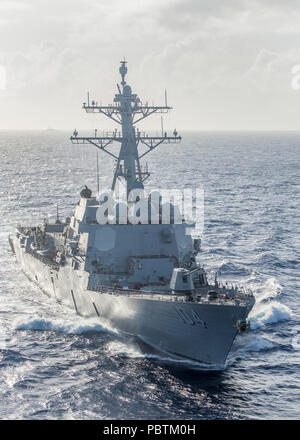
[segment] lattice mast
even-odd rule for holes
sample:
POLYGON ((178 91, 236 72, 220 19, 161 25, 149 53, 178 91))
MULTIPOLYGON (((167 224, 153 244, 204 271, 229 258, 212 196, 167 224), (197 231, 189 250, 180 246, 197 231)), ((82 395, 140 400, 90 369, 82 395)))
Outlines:
POLYGON ((98 131, 96 129, 93 137, 80 137, 75 129, 73 135, 70 139, 72 143, 83 144, 91 144, 113 157, 117 161, 112 184, 112 189, 114 192, 117 179, 124 179, 128 195, 131 190, 135 188, 143 188, 143 183, 150 175, 146 167, 143 171, 140 164, 140 159, 163 143, 177 143, 182 141, 175 128, 172 136, 168 136, 168 134, 162 130, 162 136, 149 136, 135 127, 136 124, 154 113, 166 113, 173 108, 167 105, 167 98, 165 93, 165 106, 150 106, 142 103, 136 94, 132 93, 131 87, 126 83, 125 78, 127 71, 127 61, 123 60, 119 69, 122 78, 121 85, 117 85, 118 91, 114 99, 114 104, 106 106, 99 105, 93 99, 90 103, 89 93, 87 103, 83 103, 83 108, 88 113, 96 113, 103 114, 117 123, 121 126, 120 132, 116 129, 111 133, 107 133, 101 137, 97 136, 98 131), (114 142, 118 142, 122 144, 118 157, 106 148, 114 142), (139 144, 145 145, 148 149, 139 155, 139 144))

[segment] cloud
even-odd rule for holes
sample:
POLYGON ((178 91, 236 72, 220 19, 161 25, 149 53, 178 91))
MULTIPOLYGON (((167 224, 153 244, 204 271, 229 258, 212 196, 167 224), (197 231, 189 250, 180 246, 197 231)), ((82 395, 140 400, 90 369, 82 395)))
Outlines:
POLYGON ((272 113, 275 127, 299 126, 294 114, 299 111, 299 102, 290 86, 291 66, 300 63, 300 54, 298 49, 300 12, 296 1, 230 0, 167 0, 163 2, 156 0, 112 0, 108 1, 90 0, 18 0, 0 2, 0 64, 7 67, 7 90, 1 92, 0 116, 2 125, 12 127, 17 122, 25 126, 77 126, 87 123, 80 111, 80 105, 88 89, 98 101, 111 102, 113 91, 119 78, 118 63, 123 56, 127 56, 129 63, 128 79, 143 99, 162 101, 164 88, 168 89, 170 99, 177 109, 173 116, 174 125, 185 128, 252 128, 256 126, 270 128, 270 118, 266 118, 262 108, 266 103, 266 95, 273 103, 272 113), (282 119, 283 108, 289 107, 288 113, 293 112, 288 122, 282 119))
POLYGON ((8 13, 14 13, 17 11, 21 11, 32 8, 31 7, 31 5, 27 3, 25 3, 21 1, 2 1, 0 4, 0 11, 3 13, 7 12, 8 13))

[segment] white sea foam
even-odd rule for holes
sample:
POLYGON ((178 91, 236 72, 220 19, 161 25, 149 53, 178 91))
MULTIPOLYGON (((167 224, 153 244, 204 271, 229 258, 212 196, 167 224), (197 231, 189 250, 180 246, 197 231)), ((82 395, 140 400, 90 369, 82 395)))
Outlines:
POLYGON ((236 340, 228 357, 226 364, 226 366, 230 366, 234 364, 238 359, 245 358, 249 358, 249 352, 258 352, 271 350, 275 348, 277 344, 266 338, 261 337, 256 335, 247 334, 237 340, 236 340))
POLYGON ((249 316, 250 321, 252 329, 256 329, 267 325, 291 319, 293 314, 291 310, 285 305, 281 303, 277 299, 282 292, 283 288, 279 283, 275 277, 269 277, 260 288, 256 289, 255 297, 256 303, 254 307, 249 316))
POLYGON ((221 370, 225 368, 223 366, 208 364, 203 363, 186 359, 178 359, 162 355, 149 353, 140 351, 138 348, 121 342, 111 342, 106 345, 106 347, 108 354, 113 355, 122 356, 133 359, 144 359, 155 360, 167 363, 172 363, 197 369, 202 370, 221 370))
POLYGON ((263 302, 257 303, 254 307, 249 316, 251 327, 252 329, 256 329, 267 325, 272 324, 283 321, 290 320, 293 314, 291 310, 286 306, 277 301, 271 301, 267 303, 263 302))
POLYGON ((262 351, 269 350, 275 347, 276 343, 264 337, 263 337, 249 333, 241 335, 241 337, 236 339, 231 350, 230 354, 234 356, 239 355, 239 356, 243 353, 251 352, 253 351, 257 352, 262 351))
POLYGON ((115 333, 117 332, 104 321, 99 322, 99 317, 98 319, 92 318, 85 318, 77 317, 73 320, 69 319, 53 318, 38 318, 31 316, 26 318, 18 319, 15 323, 15 329, 18 330, 46 331, 56 331, 65 334, 83 334, 89 332, 108 332, 115 333))
POLYGON ((253 351, 257 352, 262 351, 269 350, 275 347, 277 345, 276 344, 269 340, 265 338, 259 337, 255 337, 252 342, 249 343, 245 348, 246 351, 253 351))
POLYGON ((110 342, 106 345, 106 349, 110 355, 119 355, 124 356, 130 358, 142 358, 145 356, 138 349, 128 344, 123 343, 118 341, 113 341, 115 342, 110 342))
POLYGON ((257 292, 256 297, 256 301, 258 302, 262 302, 267 301, 273 298, 275 298, 279 296, 283 289, 282 287, 276 279, 277 278, 271 277, 266 280, 264 284, 257 292))

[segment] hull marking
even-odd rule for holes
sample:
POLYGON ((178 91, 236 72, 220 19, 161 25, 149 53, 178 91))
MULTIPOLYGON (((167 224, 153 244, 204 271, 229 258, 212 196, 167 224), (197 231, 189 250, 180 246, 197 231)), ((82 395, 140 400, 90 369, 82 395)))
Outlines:
POLYGON ((175 308, 174 306, 174 309, 178 316, 184 324, 195 325, 199 325, 206 329, 207 329, 207 325, 206 322, 201 319, 196 311, 192 309, 191 311, 187 312, 180 308, 175 308))
POLYGON ((93 305, 95 310, 98 317, 100 317, 100 315, 96 306, 94 302, 93 301, 93 305))

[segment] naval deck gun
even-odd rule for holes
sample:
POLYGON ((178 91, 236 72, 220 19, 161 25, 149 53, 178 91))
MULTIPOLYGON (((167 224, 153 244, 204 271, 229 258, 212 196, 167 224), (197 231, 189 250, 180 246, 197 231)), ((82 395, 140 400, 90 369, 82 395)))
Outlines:
POLYGON ((175 129, 171 137, 162 129, 161 136, 150 136, 136 128, 136 124, 154 113, 166 113, 171 110, 165 95, 165 105, 157 107, 142 103, 126 82, 127 67, 125 59, 120 66, 121 81, 112 105, 103 106, 89 99, 82 107, 88 113, 103 114, 118 124, 121 129, 98 136, 98 129, 90 137, 81 137, 76 129, 71 137, 71 143, 92 145, 117 160, 111 188, 114 192, 117 179, 125 185, 126 203, 113 197, 113 215, 105 205, 105 201, 93 197, 90 189, 86 187, 82 190, 73 215, 61 222, 57 213, 56 223, 47 223, 41 228, 20 226, 9 240, 13 251, 27 277, 41 287, 46 293, 85 317, 105 318, 116 328, 128 335, 137 336, 168 355, 223 367, 237 332, 247 329, 247 317, 255 301, 252 292, 222 285, 216 278, 214 285, 208 283, 204 268, 199 266, 196 257, 200 249, 200 239, 192 239, 190 223, 182 216, 177 216, 175 209, 179 205, 164 202, 162 192, 152 191, 146 203, 142 200, 144 195, 132 202, 131 191, 136 189, 144 193, 144 182, 150 174, 147 168, 142 169, 140 159, 162 144, 178 143, 182 140, 175 129), (119 155, 109 148, 114 141, 120 144, 119 155), (169 219, 164 219, 164 207, 169 207, 169 219), (108 213, 103 222, 98 219, 102 211, 108 213), (120 213, 122 206, 128 215, 124 220, 120 213), (145 219, 137 213, 145 209, 145 219), (152 217, 152 202, 157 204, 152 217))

